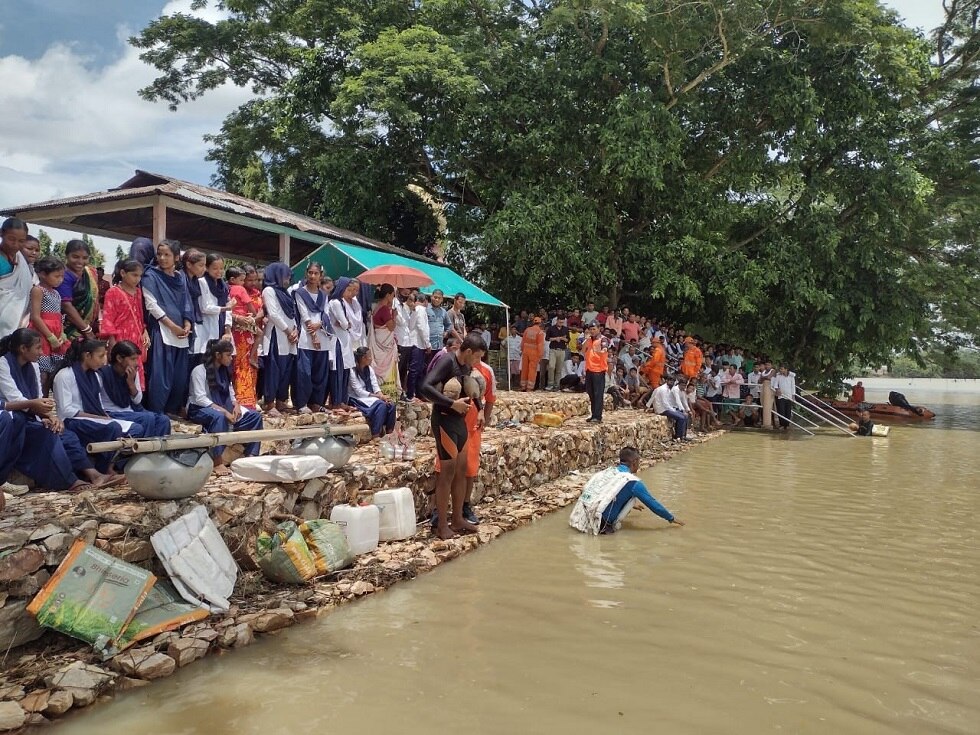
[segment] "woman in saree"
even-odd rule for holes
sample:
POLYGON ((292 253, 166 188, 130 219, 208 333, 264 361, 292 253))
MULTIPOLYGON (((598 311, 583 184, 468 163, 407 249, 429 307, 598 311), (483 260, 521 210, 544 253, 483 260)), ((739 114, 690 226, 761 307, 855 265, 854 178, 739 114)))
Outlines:
POLYGON ((368 336, 368 346, 371 352, 373 363, 372 367, 380 385, 380 391, 393 400, 397 400, 401 392, 401 388, 398 368, 399 362, 398 347, 394 337, 395 315, 392 305, 395 294, 394 286, 384 283, 378 290, 376 303, 371 320, 368 336))
POLYGON ((65 316, 64 336, 70 340, 80 337, 90 338, 94 336, 93 328, 98 316, 99 279, 96 270, 89 265, 91 254, 89 245, 82 240, 75 239, 68 242, 65 251, 66 267, 64 280, 57 289, 62 299, 62 310, 65 316))
POLYGON ((259 285, 261 281, 257 270, 252 266, 246 266, 243 271, 229 267, 226 279, 230 285, 229 294, 236 301, 232 314, 232 333, 235 349, 233 377, 236 395, 241 405, 254 410, 258 404, 257 392, 259 359, 258 350, 264 325, 264 309, 261 292, 259 285))
POLYGON ((185 406, 190 372, 189 341, 194 315, 190 294, 184 274, 176 269, 180 254, 180 242, 175 240, 163 240, 157 245, 155 263, 145 270, 142 281, 143 298, 148 316, 147 327, 150 339, 150 347, 146 365, 147 377, 144 405, 150 411, 176 416, 185 406))
POLYGON ((18 218, 9 218, 0 225, 0 338, 7 336, 17 330, 28 311, 31 291, 33 287, 33 273, 22 251, 28 236, 28 226, 18 218))

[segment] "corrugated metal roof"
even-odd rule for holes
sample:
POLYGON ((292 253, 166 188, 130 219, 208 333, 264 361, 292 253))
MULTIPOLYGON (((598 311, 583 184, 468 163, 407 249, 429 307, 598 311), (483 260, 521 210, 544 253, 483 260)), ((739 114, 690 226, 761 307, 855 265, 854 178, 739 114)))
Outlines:
POLYGON ((150 195, 164 195, 183 201, 237 214, 243 216, 292 228, 300 231, 362 245, 424 262, 428 260, 422 256, 297 213, 259 202, 225 191, 138 169, 135 176, 123 183, 119 188, 83 195, 5 208, 0 213, 6 217, 28 212, 34 212, 137 198, 150 195))

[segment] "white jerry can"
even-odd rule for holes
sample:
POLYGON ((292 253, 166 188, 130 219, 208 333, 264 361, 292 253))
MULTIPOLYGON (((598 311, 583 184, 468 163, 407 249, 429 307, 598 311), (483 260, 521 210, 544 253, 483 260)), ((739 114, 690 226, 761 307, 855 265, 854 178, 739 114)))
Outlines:
POLYGON ((330 515, 330 520, 341 526, 350 545, 352 553, 356 555, 367 553, 376 549, 379 543, 380 525, 380 509, 374 505, 338 505, 333 508, 330 515))
POLYGON ((376 492, 374 496, 374 503, 380 510, 380 541, 393 541, 405 539, 414 535, 416 528, 416 517, 414 501, 411 491, 408 486, 376 492))

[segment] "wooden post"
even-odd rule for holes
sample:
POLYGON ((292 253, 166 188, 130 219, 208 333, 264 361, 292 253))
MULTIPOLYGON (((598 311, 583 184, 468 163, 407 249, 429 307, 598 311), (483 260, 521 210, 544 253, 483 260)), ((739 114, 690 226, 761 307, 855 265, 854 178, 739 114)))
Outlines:
POLYGON ((281 233, 279 237, 279 261, 289 266, 291 265, 290 258, 290 235, 287 233, 281 233))
POLYGON ((162 198, 158 196, 154 201, 153 208, 153 234, 152 238, 154 247, 161 241, 167 238, 167 208, 165 203, 162 198))

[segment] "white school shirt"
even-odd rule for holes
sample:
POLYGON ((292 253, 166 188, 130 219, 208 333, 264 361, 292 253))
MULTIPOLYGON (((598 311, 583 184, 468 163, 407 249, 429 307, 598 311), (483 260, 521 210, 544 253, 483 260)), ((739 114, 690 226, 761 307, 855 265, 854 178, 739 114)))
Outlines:
POLYGON ((429 349, 430 345, 430 335, 427 310, 425 306, 421 304, 417 304, 411 317, 410 324, 410 345, 423 350, 429 349))
POLYGON ((198 300, 203 323, 193 325, 195 336, 194 343, 191 347, 191 354, 205 354, 208 341, 222 339, 223 335, 219 332, 221 308, 218 303, 217 298, 212 294, 204 277, 199 277, 197 281, 201 290, 201 295, 198 300))
POLYGON ((773 376, 771 382, 771 386, 777 397, 786 399, 795 400, 796 387, 795 380, 796 376, 794 372, 790 372, 785 376, 778 373, 773 376))
MULTIPOLYGON (((97 373, 100 387, 100 397, 103 408, 108 412, 114 412, 131 411, 133 410, 131 405, 124 407, 117 406, 112 400, 106 391, 103 379, 101 374, 97 373)), ((137 374, 135 379, 137 391, 136 395, 131 397, 132 403, 141 404, 143 395, 141 387, 139 374, 137 374)))
POLYGON ((356 296, 349 305, 345 305, 346 310, 351 316, 351 333, 352 343, 355 349, 362 346, 367 346, 365 325, 361 306, 356 296))
MULTIPOLYGON (((9 365, 6 359, 0 357, 0 398, 7 402, 31 400, 24 396, 21 392, 14 381, 9 365)), ((38 385, 40 388, 41 382, 40 371, 37 363, 32 363, 38 385)))
POLYGON ((750 394, 757 398, 759 397, 759 386, 760 372, 753 370, 748 376, 747 383, 749 387, 750 394))
POLYGON ((395 316, 394 335, 396 343, 400 347, 409 347, 414 345, 414 342, 412 333, 415 316, 405 303, 396 297, 392 302, 392 306, 395 316))
POLYGON ((354 370, 349 370, 349 394, 351 398, 355 398, 369 408, 381 399, 371 394, 381 391, 373 366, 369 366, 369 371, 371 387, 370 391, 366 390, 360 378, 356 376, 354 370))
POLYGON ((320 346, 318 351, 331 353, 335 338, 325 331, 323 323, 326 318, 328 300, 324 305, 323 314, 312 312, 306 305, 304 299, 296 297, 296 301, 301 327, 299 335, 298 349, 315 351, 312 338, 305 326, 307 322, 319 322, 321 326, 316 333, 320 346))
MULTIPOLYGON (((195 405, 204 408, 210 408, 214 402, 211 397, 207 384, 206 367, 203 363, 194 368, 191 372, 188 405, 195 405)), ((233 404, 238 402, 237 401, 233 385, 229 384, 229 396, 233 404)), ((249 409, 241 405, 242 414, 244 415, 249 409)))
POLYGON ((329 301, 328 312, 335 333, 336 343, 340 348, 345 370, 349 370, 354 366, 353 351, 355 347, 353 332, 353 313, 356 309, 341 298, 329 301))
MULTIPOLYGON (((81 401, 80 394, 74 372, 71 368, 65 368, 56 373, 53 383, 53 396, 56 403, 57 417, 63 421, 67 419, 74 418, 80 413, 84 411, 81 401)), ((115 423, 119 425, 123 432, 128 433, 133 426, 133 422, 105 417, 85 417, 83 420, 101 424, 115 423)))
MULTIPOLYGON (((171 331, 159 321, 167 315, 153 295, 148 289, 143 288, 142 291, 146 309, 150 316, 157 320, 163 343, 168 346, 180 348, 189 348, 189 337, 179 338, 173 335, 171 331)), ((182 322, 176 326, 183 327, 182 322)), ((195 328, 199 325, 193 325, 195 328)))
POLYGON ((271 340, 275 335, 279 356, 293 355, 297 354, 297 345, 290 343, 287 334, 289 330, 296 328, 295 321, 288 318, 285 314, 278 300, 275 289, 271 287, 265 287, 262 292, 263 303, 267 317, 262 340, 263 354, 268 355, 270 351, 271 340))

